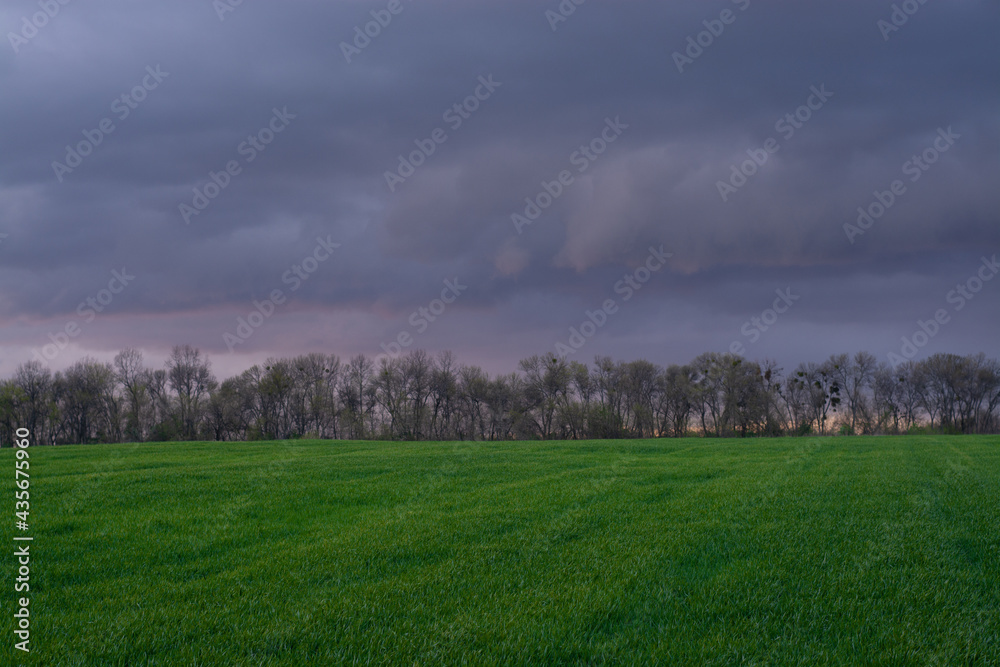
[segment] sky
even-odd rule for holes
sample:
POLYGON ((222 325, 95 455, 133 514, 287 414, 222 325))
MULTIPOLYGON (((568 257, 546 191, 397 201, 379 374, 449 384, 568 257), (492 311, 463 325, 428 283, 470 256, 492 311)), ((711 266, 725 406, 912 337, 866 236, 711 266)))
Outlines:
POLYGON ((589 363, 597 355, 680 364, 707 350, 775 360, 786 369, 836 353, 868 350, 885 362, 943 352, 1000 354, 1000 268, 1000 113, 1000 6, 993 1, 727 0, 672 2, 379 0, 375 2, 104 1, 100 3, 4 0, 0 14, 0 377, 33 358, 58 371, 86 356, 109 361, 124 346, 140 347, 150 365, 161 365, 172 345, 193 344, 208 354, 218 375, 227 377, 269 357, 321 352, 349 356, 448 351, 493 373, 514 371, 519 359, 543 352, 589 363))

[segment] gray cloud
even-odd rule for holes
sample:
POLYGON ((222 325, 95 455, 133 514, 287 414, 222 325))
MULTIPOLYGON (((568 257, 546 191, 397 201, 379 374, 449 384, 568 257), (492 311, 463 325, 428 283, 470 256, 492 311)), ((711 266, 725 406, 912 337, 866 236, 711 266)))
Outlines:
MULTIPOLYGON (((997 5, 987 2, 927 3, 886 42, 875 23, 891 13, 891 3, 846 2, 716 3, 585 3, 553 33, 543 13, 557 2, 410 3, 347 65, 339 45, 384 2, 243 4, 220 21, 209 2, 69 4, 25 46, 0 49, 0 234, 0 373, 8 374, 77 314, 78 305, 106 285, 111 270, 127 267, 138 276, 54 363, 131 344, 156 352, 188 340, 216 355, 242 360, 309 349, 372 353, 406 327, 409 313, 434 298, 443 279, 458 276, 471 287, 415 345, 455 351, 498 370, 553 344, 655 244, 675 253, 671 264, 582 351, 679 362, 707 349, 726 349, 745 320, 765 307, 775 288, 796 285, 804 300, 747 352, 792 361, 865 347, 879 354, 940 303, 944 294, 986 254, 1000 252, 998 175, 997 5), (273 289, 290 289, 281 276, 310 252, 321 236, 342 246, 235 355, 228 355, 221 334, 273 289), (572 153, 598 135, 606 118, 620 117, 630 127, 529 226, 518 235, 510 218, 570 164, 572 153), (842 228, 897 178, 906 181, 906 193, 852 245, 842 228), (671 56, 727 7, 736 19, 680 74, 671 56), (438 127, 449 137, 392 193, 383 175, 438 127), (716 184, 772 136, 781 146, 725 203, 716 184), (109 117, 116 127, 60 184, 51 164, 109 117), (787 140, 774 125, 822 83, 835 95, 787 140), (455 130, 441 115, 489 74, 503 84, 455 130), (915 183, 901 172, 904 163, 932 143, 941 126, 961 136, 915 183), (178 211, 233 159, 242 170, 188 225, 178 211), (296 117, 251 163, 238 147, 285 107, 296 117), (158 65, 170 75, 121 119, 112 104, 158 65)), ((999 286, 992 286, 934 343, 948 349, 996 353, 999 286)), ((34 3, 0 11, 4 31, 16 31, 34 3)))

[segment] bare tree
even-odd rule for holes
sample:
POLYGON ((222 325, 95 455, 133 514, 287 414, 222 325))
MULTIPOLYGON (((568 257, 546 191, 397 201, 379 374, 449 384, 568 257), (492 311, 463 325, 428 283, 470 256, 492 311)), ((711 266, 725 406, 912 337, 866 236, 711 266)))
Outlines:
POLYGON ((831 376, 840 389, 846 404, 847 412, 847 423, 850 433, 870 432, 868 395, 877 365, 877 361, 874 356, 866 352, 858 352, 853 358, 846 354, 832 355, 825 365, 829 370, 831 376))
POLYGON ((111 365, 86 358, 75 363, 62 374, 57 374, 54 383, 60 386, 56 389, 62 419, 67 427, 66 436, 69 443, 86 443, 94 441, 117 442, 121 436, 119 417, 120 413, 116 408, 118 403, 114 394, 115 382, 111 365))
POLYGON ((50 411, 51 392, 53 379, 50 370, 38 361, 27 361, 16 368, 13 380, 14 384, 20 391, 20 399, 21 417, 23 425, 28 428, 39 443, 45 443, 47 434, 45 427, 46 417, 50 411))
POLYGON ((458 414, 460 404, 458 375, 461 371, 457 370, 453 354, 449 352, 443 352, 438 356, 431 374, 429 390, 430 394, 430 437, 439 440, 449 439, 455 437, 457 432, 455 421, 458 414))
POLYGON ((669 365, 661 374, 661 387, 658 409, 659 434, 665 436, 684 437, 687 433, 694 404, 694 383, 695 373, 690 366, 669 365))
POLYGON ((556 423, 555 417, 568 399, 571 375, 568 363, 563 359, 550 355, 542 356, 534 355, 521 361, 519 366, 524 375, 524 394, 527 406, 525 415, 533 425, 539 437, 546 439, 553 437, 561 425, 556 423))
MULTIPOLYGON (((17 386, 13 380, 0 380, 0 447, 5 443, 13 443, 17 429, 22 427, 19 415, 24 399, 22 390, 17 386)), ((32 437, 38 439, 32 431, 32 437)))
POLYGON ((868 432, 875 433, 899 433, 902 415, 901 405, 902 388, 898 377, 894 370, 887 364, 883 362, 876 369, 873 374, 872 387, 871 412, 868 421, 868 432))
POLYGON ((429 414, 428 400, 430 399, 433 364, 430 358, 424 350, 415 350, 408 353, 402 360, 401 368, 404 394, 405 398, 402 424, 403 428, 402 437, 411 440, 420 440, 426 437, 429 414))
POLYGON ((725 425, 724 416, 726 401, 725 385, 727 366, 732 364, 733 359, 732 355, 723 355, 712 352, 702 354, 691 362, 694 373, 692 384, 692 393, 698 413, 703 434, 721 436, 725 425))
POLYGON ((210 362, 202 356, 199 350, 189 345, 174 346, 166 365, 168 382, 177 399, 175 422, 180 439, 191 440, 198 438, 199 422, 202 416, 204 404, 209 394, 218 385, 210 370, 210 362))
POLYGON ((125 400, 125 413, 124 438, 135 441, 141 441, 146 439, 151 428, 152 404, 149 388, 151 377, 143 362, 142 353, 134 348, 125 348, 114 357, 115 378, 122 387, 125 400))

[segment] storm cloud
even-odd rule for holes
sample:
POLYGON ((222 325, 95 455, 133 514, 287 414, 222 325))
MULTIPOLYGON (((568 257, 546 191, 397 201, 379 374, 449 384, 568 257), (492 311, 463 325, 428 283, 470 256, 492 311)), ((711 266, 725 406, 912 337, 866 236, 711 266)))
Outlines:
POLYGON ((869 350, 882 359, 940 307, 954 316, 921 352, 998 353, 1000 282, 987 283, 958 311, 947 297, 1000 250, 999 8, 995 2, 729 2, 341 2, 235 3, 205 0, 174 2, 39 3, 20 0, 0 10, 6 40, 0 51, 0 374, 6 375, 58 338, 69 344, 45 363, 59 369, 88 354, 106 359, 128 344, 161 359, 172 344, 191 343, 206 351, 221 371, 237 371, 269 355, 314 351, 374 355, 405 331, 417 348, 455 351, 461 360, 505 372, 527 355, 551 350, 608 298, 621 306, 575 356, 584 362, 599 354, 672 363, 741 343, 746 357, 773 357, 787 366, 842 351, 869 350), (661 246, 673 256, 626 300, 617 286, 661 246), (743 326, 789 288, 799 298, 752 341, 743 326), (420 314, 455 280, 466 286, 433 320, 420 314), (225 338, 255 311, 261 324, 235 346, 225 338))

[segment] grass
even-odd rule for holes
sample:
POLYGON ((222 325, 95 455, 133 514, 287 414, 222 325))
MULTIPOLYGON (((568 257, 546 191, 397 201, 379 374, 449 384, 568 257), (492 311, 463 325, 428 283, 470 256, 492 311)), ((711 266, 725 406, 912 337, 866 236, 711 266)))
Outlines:
MULTIPOLYGON (((703 665, 1000 665, 1000 437, 911 437, 478 443, 358 443, 352 442, 180 443, 32 448, 32 654, 13 650, 12 604, 5 605, 0 663, 47 665, 624 664, 703 665)), ((13 452, 0 452, 8 498, 13 494, 13 452)), ((2 558, 6 601, 13 599, 14 558, 2 558)))

